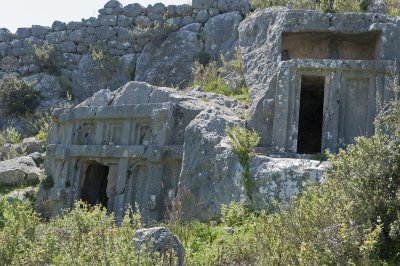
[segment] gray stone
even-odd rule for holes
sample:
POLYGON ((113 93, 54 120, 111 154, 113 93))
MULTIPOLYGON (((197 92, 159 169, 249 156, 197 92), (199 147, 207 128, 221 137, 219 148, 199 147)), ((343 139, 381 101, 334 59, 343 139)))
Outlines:
POLYGON ((5 57, 8 53, 9 55, 10 47, 7 43, 3 42, 1 42, 0 45, 0 57, 5 57))
POLYGON ((15 34, 16 37, 20 39, 28 38, 31 37, 31 28, 18 28, 15 34))
POLYGON ((173 254, 177 259, 177 265, 184 265, 184 254, 185 252, 183 246, 178 237, 166 228, 164 227, 153 227, 155 228, 141 229, 136 231, 133 239, 135 250, 140 251, 144 247, 148 252, 161 254, 159 255, 163 256, 167 256, 172 253, 171 250, 173 250, 173 254))
POLYGON ((163 18, 163 14, 165 10, 165 5, 161 3, 157 3, 153 5, 149 5, 147 8, 147 16, 152 20, 162 20, 163 18))
POLYGON ((23 56, 27 54, 26 50, 23 48, 12 48, 11 53, 12 56, 18 57, 23 56))
POLYGON ((27 188, 23 190, 13 191, 6 195, 6 198, 8 202, 25 201, 29 200, 35 193, 35 189, 33 188, 27 188))
POLYGON ((52 30, 55 31, 63 31, 67 29, 66 23, 59 21, 54 21, 52 25, 52 30))
POLYGON ((186 31, 191 31, 196 33, 200 33, 202 26, 200 23, 194 23, 187 25, 181 28, 181 30, 186 31))
POLYGON ((236 12, 231 12, 222 14, 209 19, 204 28, 205 49, 209 52, 215 56, 215 58, 220 58, 222 54, 228 61, 233 57, 236 50, 238 46, 238 41, 239 35, 238 28, 241 21, 242 17, 238 11, 234 11, 236 12))
POLYGON ((253 202, 257 209, 267 209, 272 207, 274 201, 279 202, 281 206, 287 205, 294 196, 298 195, 309 182, 321 182, 324 172, 327 168, 328 164, 324 162, 302 159, 280 158, 272 158, 264 156, 256 156, 250 160, 250 174, 253 188, 251 192, 253 202))
POLYGON ((194 56, 201 51, 202 45, 201 41, 198 39, 197 34, 191 31, 181 29, 167 37, 164 42, 160 43, 156 41, 146 45, 142 53, 138 59, 136 69, 135 80, 141 81, 145 81, 151 84, 157 85, 178 86, 183 89, 191 80, 191 73, 194 62, 194 56), (175 52, 179 50, 179 54, 175 52))
POLYGON ((121 27, 120 27, 118 31, 118 40, 122 40, 122 41, 131 39, 131 35, 130 31, 125 28, 121 27))
POLYGON ((104 6, 106 8, 114 8, 121 7, 122 9, 122 4, 118 1, 114 0, 111 0, 107 2, 104 6))
POLYGON ((135 21, 135 25, 142 28, 150 27, 151 25, 151 20, 146 16, 139 16, 137 17, 136 17, 135 21))
POLYGON ((61 52, 64 53, 72 53, 76 52, 77 48, 76 44, 75 43, 71 41, 69 41, 61 43, 59 47, 61 52))
POLYGON ((28 47, 34 45, 43 45, 44 41, 43 39, 36 37, 31 37, 23 40, 23 45, 24 47, 28 47))
POLYGON ((239 11, 244 15, 250 12, 251 9, 250 6, 249 2, 245 0, 218 0, 218 8, 220 12, 225 13, 223 12, 239 11))
MULTIPOLYGON (((245 79, 249 89, 249 127, 254 128, 261 136, 261 146, 288 153, 307 153, 299 147, 310 147, 299 136, 299 125, 306 121, 299 119, 299 106, 305 103, 297 97, 288 99, 301 90, 302 76, 320 73, 320 69, 324 68, 322 86, 329 84, 331 95, 342 95, 338 98, 334 97, 323 103, 324 110, 329 109, 329 115, 323 116, 321 142, 314 148, 314 152, 321 152, 327 149, 335 152, 353 142, 358 135, 371 136, 374 130, 373 122, 364 118, 366 114, 373 116, 376 102, 368 99, 367 92, 378 88, 366 82, 362 85, 351 82, 358 77, 370 76, 369 81, 374 82, 373 73, 385 70, 391 63, 382 60, 398 60, 400 56, 399 44, 395 36, 400 36, 400 29, 393 25, 400 25, 400 19, 379 14, 348 14, 344 13, 330 14, 308 11, 297 12, 284 8, 274 8, 262 11, 260 10, 249 16, 240 25, 240 45, 245 79), (338 50, 335 44, 337 36, 347 36, 349 45, 338 50), (376 41, 363 40, 363 36, 369 36, 376 41), (353 100, 350 91, 359 91, 353 100), (375 41, 380 43, 379 48, 374 46, 375 41), (346 129, 344 134, 340 132, 339 128, 346 129), (364 41, 365 46, 357 46, 364 41), (348 91, 345 95, 339 92, 348 91), (374 34, 381 31, 380 36, 374 34), (301 50, 303 54, 295 54, 301 50), (348 111, 351 105, 353 111, 348 111), (359 60, 364 61, 360 66, 359 60), (361 111, 360 106, 366 108, 361 111)), ((390 90, 385 78, 381 79, 380 90, 390 90)), ((385 101, 393 97, 388 93, 384 93, 385 101)))
POLYGON ((65 98, 65 91, 61 88, 60 83, 60 77, 55 76, 44 73, 39 73, 26 77, 27 81, 31 82, 36 85, 34 85, 35 90, 39 91, 41 95, 41 99, 40 104, 37 109, 37 111, 42 112, 46 112, 51 109, 57 106, 67 103, 67 101, 65 98))
POLYGON ((12 40, 10 43, 11 47, 14 48, 21 48, 23 46, 23 42, 21 40, 15 39, 16 40, 12 40))
POLYGON ((103 8, 98 10, 100 16, 109 15, 114 15, 114 9, 112 8, 103 8))
POLYGON ((193 17, 189 16, 185 16, 182 20, 182 25, 185 26, 190 24, 195 23, 195 19, 193 17))
POLYGON ((183 5, 177 5, 175 8, 176 13, 180 16, 190 16, 192 13, 192 7, 189 5, 185 4, 183 5))
POLYGON ((23 147, 26 149, 27 154, 29 154, 37 152, 39 153, 43 152, 43 150, 41 142, 39 141, 34 137, 29 137, 31 138, 27 138, 23 139, 22 146, 23 147))
POLYGON ((216 16, 220 14, 218 13, 220 13, 218 8, 210 8, 208 11, 211 17, 215 17, 216 16))
POLYGON ((35 152, 27 155, 32 158, 38 167, 40 167, 41 164, 43 164, 45 157, 46 154, 44 153, 35 152))
POLYGON ((212 5, 214 0, 192 0, 192 6, 193 8, 202 10, 203 9, 208 9, 213 6, 212 5))
POLYGON ((98 39, 102 40, 111 38, 115 36, 117 32, 114 27, 107 26, 96 27, 96 35, 98 39))
POLYGON ((0 42, 5 42, 10 41, 13 37, 12 33, 7 29, 5 28, 0 28, 0 42))
POLYGON ((81 55, 73 53, 64 53, 63 56, 63 62, 67 67, 69 69, 75 69, 79 62, 80 62, 81 56, 81 55))
POLYGON ((388 9, 384 1, 382 0, 375 0, 370 4, 368 6, 367 11, 373 13, 388 14, 388 9))
POLYGON ((69 35, 68 33, 68 40, 74 42, 82 42, 84 38, 84 32, 81 30, 76 30, 72 31, 69 35))
POLYGON ((168 5, 166 8, 167 13, 168 17, 172 17, 175 16, 175 7, 177 6, 173 5, 168 5))
POLYGON ((24 182, 31 182, 37 180, 41 174, 40 169, 36 165, 32 158, 25 156, 17 158, 0 162, 0 185, 16 185, 20 184, 24 182))
POLYGON ((50 43, 54 44, 58 44, 66 40, 67 36, 66 31, 61 31, 57 32, 50 33, 46 36, 46 40, 50 43))
POLYGON ((99 17, 99 21, 102 26, 116 26, 117 24, 117 16, 115 15, 107 15, 99 17))
POLYGON ((191 216, 201 220, 205 221, 219 217, 221 204, 228 204, 233 201, 234 202, 246 201, 247 197, 243 187, 242 168, 237 157, 230 148, 228 137, 226 136, 225 129, 228 125, 238 124, 242 122, 233 114, 226 113, 211 107, 201 112, 195 119, 191 121, 185 131, 185 135, 184 156, 182 164, 182 170, 178 190, 178 198, 182 203, 185 216, 191 216))
POLYGON ((85 25, 90 28, 91 28, 95 27, 100 26, 100 25, 97 18, 93 17, 91 17, 85 21, 85 25))
POLYGON ((135 20, 131 17, 126 16, 122 15, 119 15, 118 18, 118 26, 122 27, 126 27, 132 25, 134 21, 135 20))
POLYGON ((126 16, 135 18, 136 17, 142 14, 145 10, 145 8, 141 5, 137 3, 133 3, 135 4, 130 4, 124 7, 123 10, 123 14, 126 16))
POLYGON ((174 18, 171 18, 166 21, 166 23, 167 27, 173 31, 175 31, 179 29, 181 27, 182 23, 182 19, 178 17, 174 18))
POLYGON ((50 28, 48 27, 37 25, 33 25, 32 28, 32 35, 35 36, 46 35, 50 30, 50 28))
POLYGON ((67 29, 68 31, 72 31, 80 28, 84 26, 84 23, 82 22, 78 22, 72 21, 68 23, 67 24, 67 29))
POLYGON ((207 21, 209 18, 210 17, 207 11, 208 10, 201 10, 197 15, 196 17, 196 21, 200 23, 204 23, 207 22, 207 21))

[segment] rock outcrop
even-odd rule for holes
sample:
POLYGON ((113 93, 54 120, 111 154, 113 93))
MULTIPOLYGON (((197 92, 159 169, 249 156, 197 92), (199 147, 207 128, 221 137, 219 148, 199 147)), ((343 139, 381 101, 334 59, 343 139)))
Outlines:
POLYGON ((28 182, 34 182, 38 180, 41 173, 40 169, 36 165, 32 158, 27 156, 17 158, 0 162, 0 185, 17 185, 22 184, 28 182))
POLYGON ((165 227, 153 227, 155 228, 141 229, 136 231, 133 240, 135 249, 139 252, 140 251, 144 252, 155 253, 159 256, 168 258, 168 256, 173 255, 177 259, 177 263, 173 265, 184 266, 184 257, 185 251, 182 244, 177 236, 175 235, 165 227))

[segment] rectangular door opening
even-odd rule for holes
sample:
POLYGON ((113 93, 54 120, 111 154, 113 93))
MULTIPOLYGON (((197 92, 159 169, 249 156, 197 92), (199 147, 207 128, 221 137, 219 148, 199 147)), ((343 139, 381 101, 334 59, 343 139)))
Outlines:
POLYGON ((95 162, 93 162, 88 166, 85 177, 83 186, 81 190, 81 200, 91 205, 95 205, 100 204, 104 207, 107 207, 108 198, 107 195, 107 187, 108 181, 109 167, 95 162))
POLYGON ((322 152, 321 151, 322 133, 323 121, 324 93, 325 81, 325 76, 302 76, 301 83, 301 88, 298 131, 298 138, 297 153, 304 154, 313 154, 322 152))

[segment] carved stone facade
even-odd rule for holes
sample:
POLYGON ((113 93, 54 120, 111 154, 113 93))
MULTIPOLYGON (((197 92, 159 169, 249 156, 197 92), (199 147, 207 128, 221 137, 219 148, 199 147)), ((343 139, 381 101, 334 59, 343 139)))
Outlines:
POLYGON ((180 112, 178 106, 171 103, 115 106, 91 107, 81 107, 64 111, 55 115, 53 123, 49 132, 49 139, 47 161, 47 173, 56 179, 57 193, 52 196, 53 211, 59 212, 60 208, 72 206, 73 201, 81 199, 93 204, 100 203, 116 214, 117 219, 121 218, 127 205, 140 205, 144 221, 160 220, 163 216, 167 207, 176 195, 181 166, 183 138, 178 126, 171 131, 170 128, 183 122, 183 117, 175 114, 180 112), (58 203, 58 208, 54 208, 54 203, 58 203))
POLYGON ((257 130, 262 137, 262 146, 275 151, 305 154, 319 153, 327 149, 335 152, 353 142, 356 136, 371 136, 374 132, 374 120, 378 107, 391 98, 390 79, 396 71, 396 62, 400 57, 399 37, 400 33, 400 19, 379 14, 329 14, 312 11, 299 11, 282 8, 275 8, 256 12, 247 18, 240 26, 240 43, 244 64, 245 77, 250 89, 250 118, 249 125, 257 130))

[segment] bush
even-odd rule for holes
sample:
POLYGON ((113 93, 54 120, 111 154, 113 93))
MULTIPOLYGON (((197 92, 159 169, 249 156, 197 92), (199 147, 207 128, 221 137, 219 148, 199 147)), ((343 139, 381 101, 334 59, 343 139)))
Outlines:
POLYGON ((233 126, 235 127, 226 128, 227 135, 230 139, 231 146, 236 155, 239 157, 239 160, 243 168, 243 181, 245 190, 250 199, 252 198, 251 194, 251 190, 250 167, 250 159, 254 151, 254 148, 259 144, 260 138, 256 132, 245 128, 242 128, 238 126, 233 126))
POLYGON ((12 127, 8 127, 5 131, 1 132, 0 133, 0 145, 7 144, 5 143, 13 144, 17 144, 22 142, 22 139, 21 134, 12 127))
POLYGON ((199 86, 203 88, 206 92, 210 92, 220 94, 227 96, 232 97, 239 101, 243 103, 247 103, 248 99, 248 89, 245 82, 242 69, 242 61, 239 49, 237 50, 235 56, 232 60, 228 61, 222 58, 223 67, 219 67, 217 61, 208 59, 207 60, 203 59, 203 60, 208 62, 205 64, 201 64, 200 61, 196 61, 192 73, 194 81, 192 82, 191 86, 199 86), (226 80, 230 78, 225 73, 233 73, 239 77, 240 77, 241 89, 235 92, 228 84, 226 80))
POLYGON ((107 80, 111 80, 112 78, 113 73, 115 72, 117 68, 119 63, 117 59, 108 53, 101 43, 96 44, 98 45, 91 46, 89 51, 92 59, 95 65, 93 69, 94 71, 103 76, 106 77, 107 80))
POLYGON ((38 45, 33 45, 33 60, 36 65, 39 66, 42 71, 46 71, 51 74, 60 74, 61 54, 58 50, 57 46, 50 44, 47 42, 40 46, 38 45))
POLYGON ((14 75, 9 75, 0 80, 0 100, 2 104, 3 110, 10 114, 15 114, 19 115, 29 113, 33 111, 37 107, 40 102, 40 92, 35 90, 33 87, 33 84, 27 82, 23 79, 21 79, 14 75))

